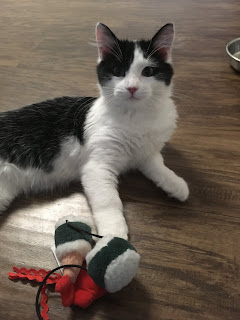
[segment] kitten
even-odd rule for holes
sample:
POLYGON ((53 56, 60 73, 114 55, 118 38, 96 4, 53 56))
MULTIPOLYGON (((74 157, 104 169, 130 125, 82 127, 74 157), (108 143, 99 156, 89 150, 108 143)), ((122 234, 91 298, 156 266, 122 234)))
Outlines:
POLYGON ((141 40, 137 41, 119 40, 107 26, 99 23, 96 28, 96 36, 99 54, 97 69, 100 92, 100 98, 82 97, 63 97, 38 103, 13 111, 0 113, 0 212, 4 211, 16 196, 22 193, 52 189, 57 185, 64 185, 80 178, 90 204, 99 234, 104 235, 111 234, 127 239, 128 229, 123 213, 123 207, 117 189, 118 175, 130 169, 138 169, 171 196, 183 202, 188 198, 189 192, 186 182, 165 166, 160 152, 176 127, 177 113, 175 105, 171 98, 171 83, 173 72, 171 61, 171 49, 174 36, 173 24, 167 24, 158 31, 150 41, 141 40))

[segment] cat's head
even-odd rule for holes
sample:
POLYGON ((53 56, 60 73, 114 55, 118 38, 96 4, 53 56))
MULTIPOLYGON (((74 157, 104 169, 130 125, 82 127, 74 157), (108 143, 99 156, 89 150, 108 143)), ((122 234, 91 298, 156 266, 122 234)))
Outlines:
POLYGON ((172 24, 166 24, 155 34, 151 40, 141 40, 137 41, 119 40, 108 27, 103 24, 98 23, 96 27, 96 36, 98 47, 99 56, 97 70, 98 78, 102 95, 110 101, 115 102, 123 102, 133 104, 150 99, 154 101, 170 91, 169 87, 173 73, 173 69, 171 65, 171 51, 174 35, 174 29, 172 24))

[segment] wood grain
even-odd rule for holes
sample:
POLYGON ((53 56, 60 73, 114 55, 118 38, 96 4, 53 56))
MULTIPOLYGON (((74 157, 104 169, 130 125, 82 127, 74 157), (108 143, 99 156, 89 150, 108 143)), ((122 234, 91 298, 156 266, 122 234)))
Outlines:
MULTIPOLYGON (((131 234, 131 242, 135 245, 142 257, 137 278, 121 292, 104 297, 86 310, 62 307, 59 296, 51 292, 49 302, 51 319, 132 320, 235 320, 240 319, 240 164, 240 75, 230 68, 225 52, 225 46, 228 41, 239 36, 240 22, 240 8, 238 0, 221 0, 209 1, 175 0, 89 1, 69 0, 33 1, 0 0, 0 111, 9 110, 47 98, 64 95, 97 95, 95 70, 96 58, 96 49, 88 44, 94 39, 95 22, 100 21, 110 26, 119 36, 133 38, 150 37, 163 24, 171 21, 175 22, 177 34, 174 52, 175 80, 175 98, 180 111, 179 127, 175 135, 164 151, 167 165, 181 175, 189 182, 191 193, 189 200, 183 205, 169 198, 137 172, 121 177, 120 189, 131 234)), ((8 214, 0 218, 0 320, 36 319, 34 303, 37 286, 19 282, 11 282, 6 276, 12 265, 50 269, 57 266, 49 248, 53 245, 54 222, 68 212, 78 213, 89 209, 80 185, 74 184, 67 190, 57 191, 53 194, 33 196, 16 200, 8 214)))

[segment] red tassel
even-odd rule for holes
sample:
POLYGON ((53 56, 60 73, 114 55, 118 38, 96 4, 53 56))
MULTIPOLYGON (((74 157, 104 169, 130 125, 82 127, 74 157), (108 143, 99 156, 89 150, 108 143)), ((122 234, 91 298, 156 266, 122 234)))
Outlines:
POLYGON ((44 320, 48 320, 50 319, 47 314, 49 310, 49 308, 47 304, 48 296, 47 298, 46 289, 46 285, 44 285, 41 291, 42 298, 40 302, 40 304, 43 309, 41 313, 41 317, 42 316, 44 320))
MULTIPOLYGON (((47 271, 43 269, 37 270, 32 268, 30 269, 13 267, 13 271, 16 273, 10 272, 9 271, 8 276, 10 280, 23 279, 27 279, 31 281, 33 281, 42 282, 45 277, 48 273, 50 271, 47 271)), ((53 273, 47 280, 47 284, 55 284, 59 278, 60 279, 62 276, 58 273, 53 273)))

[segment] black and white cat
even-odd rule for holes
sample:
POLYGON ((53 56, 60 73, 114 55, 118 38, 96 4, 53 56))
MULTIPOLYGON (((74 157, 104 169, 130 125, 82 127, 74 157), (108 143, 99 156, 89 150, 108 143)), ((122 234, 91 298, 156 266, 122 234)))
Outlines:
POLYGON ((161 28, 150 41, 141 40, 137 41, 119 40, 106 25, 98 23, 96 29, 96 35, 99 53, 97 69, 100 92, 100 98, 82 97, 63 97, 31 105, 17 110, 0 113, 0 212, 4 211, 18 194, 50 189, 80 179, 90 204, 99 234, 103 235, 110 234, 128 239, 128 228, 123 213, 123 207, 117 190, 118 175, 130 169, 138 169, 171 196, 183 201, 188 198, 189 190, 185 181, 164 165, 163 157, 160 152, 176 127, 177 113, 175 105, 171 98, 173 69, 171 65, 171 48, 174 36, 173 24, 168 24, 161 28))

